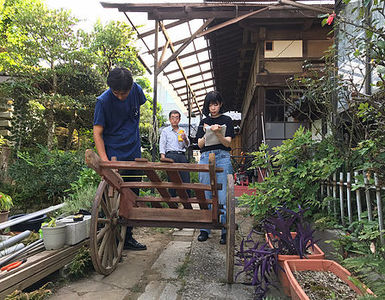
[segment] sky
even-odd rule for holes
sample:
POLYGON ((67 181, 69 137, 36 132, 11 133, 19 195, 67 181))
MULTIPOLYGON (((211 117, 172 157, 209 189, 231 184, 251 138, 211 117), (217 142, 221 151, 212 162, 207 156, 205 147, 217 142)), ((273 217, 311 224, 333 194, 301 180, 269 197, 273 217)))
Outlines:
POLYGON ((120 12, 116 9, 107 9, 102 7, 99 0, 46 0, 47 7, 54 9, 58 9, 63 8, 71 11, 74 16, 81 20, 80 25, 83 30, 90 31, 92 28, 94 23, 99 19, 104 23, 105 23, 111 20, 121 21, 125 21, 124 14, 120 12))

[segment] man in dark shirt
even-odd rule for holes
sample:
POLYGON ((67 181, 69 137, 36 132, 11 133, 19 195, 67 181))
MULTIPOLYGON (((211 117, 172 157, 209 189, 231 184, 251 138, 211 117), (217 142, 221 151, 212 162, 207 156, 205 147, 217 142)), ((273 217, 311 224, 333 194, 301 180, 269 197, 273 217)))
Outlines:
MULTIPOLYGON (((140 106, 144 104, 146 100, 145 96, 140 86, 134 82, 130 71, 125 68, 114 68, 108 75, 107 82, 109 89, 99 96, 95 107, 93 133, 96 149, 101 159, 108 162, 112 157, 116 157, 118 161, 122 161, 133 160, 141 157, 141 150, 139 128, 140 106)), ((127 227, 124 249, 139 250, 147 250, 146 246, 141 244, 134 239, 132 235, 132 227, 127 227)), ((133 177, 134 173, 124 169, 121 173, 124 181, 138 181, 138 177, 133 177)))

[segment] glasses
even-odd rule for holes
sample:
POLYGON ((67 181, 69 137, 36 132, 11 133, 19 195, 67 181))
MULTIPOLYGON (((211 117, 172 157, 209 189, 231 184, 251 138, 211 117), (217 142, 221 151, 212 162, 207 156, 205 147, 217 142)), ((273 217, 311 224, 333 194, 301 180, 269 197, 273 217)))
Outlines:
POLYGON ((181 117, 178 116, 171 116, 170 119, 177 120, 181 117))

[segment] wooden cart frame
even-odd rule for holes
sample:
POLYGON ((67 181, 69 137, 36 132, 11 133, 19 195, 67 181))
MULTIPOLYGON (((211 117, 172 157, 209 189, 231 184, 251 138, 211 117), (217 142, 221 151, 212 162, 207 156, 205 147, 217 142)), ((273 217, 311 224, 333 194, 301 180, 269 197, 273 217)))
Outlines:
POLYGON ((221 229, 225 227, 227 231, 226 252, 226 277, 228 284, 233 282, 235 232, 235 212, 234 183, 232 175, 228 175, 227 180, 226 224, 220 224, 221 206, 218 202, 218 189, 223 188, 216 182, 216 172, 223 172, 223 168, 215 168, 215 154, 209 154, 209 164, 173 163, 172 159, 163 159, 159 162, 150 162, 145 159, 137 159, 133 161, 102 161, 98 155, 92 150, 87 150, 85 156, 87 165, 101 175, 102 179, 97 190, 92 209, 90 236, 90 248, 92 260, 96 271, 105 275, 110 274, 117 266, 121 258, 127 226, 134 226, 184 228, 198 228, 221 229), (183 183, 180 176, 179 171, 194 172, 210 172, 210 184, 192 183, 183 183), (133 170, 142 171, 149 181, 125 182, 116 170, 133 170), (155 189, 160 196, 138 196, 132 190, 133 188, 148 188, 155 189), (156 171, 165 171, 171 182, 163 182, 156 171), (171 197, 168 189, 176 189, 177 197, 171 197), (212 199, 206 199, 204 191, 212 191, 212 199), (195 197, 189 197, 187 190, 195 191, 195 197))

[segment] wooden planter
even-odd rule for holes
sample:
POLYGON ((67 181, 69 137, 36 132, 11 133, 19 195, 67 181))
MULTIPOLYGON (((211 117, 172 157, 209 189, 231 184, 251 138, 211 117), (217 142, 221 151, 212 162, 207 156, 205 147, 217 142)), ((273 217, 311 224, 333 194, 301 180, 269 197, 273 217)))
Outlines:
MULTIPOLYGON (((364 294, 353 282, 348 279, 351 275, 351 273, 336 262, 330 260, 318 259, 307 260, 305 259, 297 259, 295 260, 286 260, 284 263, 284 269, 286 273, 289 283, 290 287, 290 295, 293 300, 309 300, 309 298, 301 287, 293 274, 293 271, 329 271, 333 273, 337 276, 343 281, 348 284, 350 288, 354 290, 357 294, 362 295, 364 294)), ((364 286, 367 294, 373 294, 373 292, 369 289, 364 286)))
MULTIPOLYGON (((299 255, 280 255, 279 253, 278 258, 278 262, 280 267, 278 271, 278 277, 280 281, 284 291, 286 295, 290 296, 290 290, 289 281, 287 275, 284 270, 284 262, 288 260, 299 260, 301 259, 299 255)), ((307 255, 307 259, 324 259, 325 255, 323 251, 319 248, 317 244, 314 244, 314 249, 310 248, 313 252, 312 253, 307 255)), ((269 233, 268 235, 266 232, 265 237, 267 243, 268 243, 269 247, 274 248, 270 238, 268 238, 273 236, 269 233)), ((296 236, 296 232, 291 232, 291 234, 293 238, 296 236)))

